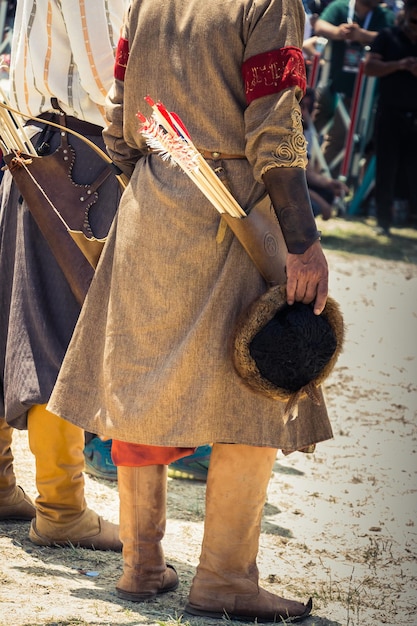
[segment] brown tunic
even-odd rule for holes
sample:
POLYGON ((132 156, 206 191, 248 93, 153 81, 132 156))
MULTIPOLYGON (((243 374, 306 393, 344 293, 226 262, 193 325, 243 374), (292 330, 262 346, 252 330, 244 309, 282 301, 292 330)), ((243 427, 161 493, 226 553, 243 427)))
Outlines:
POLYGON ((301 403, 298 418, 283 426, 283 404, 257 394, 246 387, 234 370, 230 354, 231 337, 238 315, 265 290, 264 281, 230 230, 220 244, 215 241, 220 215, 182 171, 153 154, 145 156, 135 112, 151 113, 142 99, 147 93, 181 116, 198 148, 230 154, 246 154, 247 158, 210 164, 223 167, 237 201, 246 209, 263 195, 262 174, 270 166, 298 166, 305 161, 305 146, 299 140, 302 132, 298 100, 301 90, 294 88, 260 98, 247 105, 241 71, 242 62, 254 55, 286 46, 302 46, 303 10, 299 0, 172 0, 162 3, 134 0, 124 35, 130 42, 130 54, 124 84, 116 80, 109 105, 110 124, 106 140, 114 160, 125 165, 138 160, 103 253, 48 408, 91 432, 135 443, 191 447, 211 442, 240 443, 294 450, 333 436, 325 407, 315 407, 308 400, 301 403), (124 101, 124 142, 121 126, 124 101))

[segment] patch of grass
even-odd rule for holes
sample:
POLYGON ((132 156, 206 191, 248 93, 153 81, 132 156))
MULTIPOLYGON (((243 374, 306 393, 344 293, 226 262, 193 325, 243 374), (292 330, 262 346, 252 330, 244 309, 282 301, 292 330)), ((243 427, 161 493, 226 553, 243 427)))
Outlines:
POLYGON ((367 563, 370 568, 375 568, 380 565, 383 559, 387 559, 392 562, 394 559, 392 551, 392 540, 379 537, 369 537, 369 543, 368 547, 364 549, 363 558, 364 562, 367 563))
MULTIPOLYGON (((325 566, 322 561, 322 566, 327 575, 327 579, 315 584, 314 591, 310 594, 314 601, 316 607, 325 607, 332 603, 341 603, 346 610, 346 621, 343 626, 363 626, 364 622, 361 619, 361 615, 368 606, 368 593, 373 584, 374 577, 365 577, 361 580, 355 580, 353 567, 349 579, 339 580, 332 573, 331 568, 325 566)), ((319 621, 320 625, 323 622, 319 621)))
POLYGON ((160 626, 190 626, 190 622, 188 621, 181 621, 183 620, 183 616, 181 616, 177 618, 169 618, 169 621, 161 621, 157 620, 156 623, 160 626))
POLYGON ((402 227, 392 227, 390 236, 378 236, 373 230, 375 223, 375 219, 371 217, 354 217, 346 216, 342 218, 335 217, 327 221, 317 218, 317 224, 322 233, 322 244, 324 249, 359 255, 373 256, 382 259, 417 264, 417 229, 402 227))

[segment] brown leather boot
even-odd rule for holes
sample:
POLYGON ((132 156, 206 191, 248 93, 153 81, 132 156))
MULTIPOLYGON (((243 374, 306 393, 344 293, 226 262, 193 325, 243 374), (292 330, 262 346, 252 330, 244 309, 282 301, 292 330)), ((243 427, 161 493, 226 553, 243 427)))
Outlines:
POLYGON ((84 496, 84 477, 83 473, 84 463, 84 431, 80 428, 46 410, 46 405, 36 405, 28 411, 28 426, 29 444, 36 461, 36 482, 39 494, 36 500, 36 519, 32 521, 28 539, 37 545, 50 546, 58 545, 63 546, 71 544, 75 546, 103 550, 121 551, 122 545, 119 537, 117 525, 103 519, 95 512, 87 508, 84 496))
POLYGON ((147 601, 163 593, 175 590, 178 586, 178 576, 173 566, 166 564, 161 543, 165 532, 166 512, 167 467, 163 465, 152 465, 143 467, 118 467, 118 480, 120 503, 120 535, 123 545, 123 573, 116 586, 117 596, 123 599, 138 602, 147 601))
POLYGON ((29 537, 33 544, 44 546, 65 546, 72 545, 75 547, 80 547, 98 550, 109 550, 121 552, 121 545, 117 525, 105 520, 99 516, 93 510, 86 508, 80 517, 75 520, 72 524, 67 524, 62 528, 55 523, 38 517, 32 521, 29 533, 29 537))
POLYGON ((261 622, 269 621, 290 623, 307 617, 311 610, 311 601, 305 605, 299 602, 285 599, 259 587, 256 560, 258 551, 261 520, 268 485, 277 451, 271 448, 262 448, 242 445, 214 444, 211 457, 207 483, 205 525, 201 556, 185 610, 193 615, 261 622))
POLYGON ((12 428, 9 426, 4 418, 0 417, 0 520, 30 520, 35 517, 36 513, 35 505, 32 501, 25 493, 22 488, 16 485, 16 480, 13 468, 13 457, 11 448, 12 438, 12 428))

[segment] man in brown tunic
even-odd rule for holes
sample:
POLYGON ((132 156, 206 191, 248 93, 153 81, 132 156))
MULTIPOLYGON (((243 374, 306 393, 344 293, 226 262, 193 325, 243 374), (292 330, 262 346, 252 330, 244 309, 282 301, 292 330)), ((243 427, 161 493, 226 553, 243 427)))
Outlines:
POLYGON ((300 401, 298 418, 283 424, 284 404, 253 392, 234 371, 229 343, 239 315, 266 290, 265 281, 229 228, 219 239, 219 214, 185 174, 150 151, 139 131, 137 112, 150 113, 143 98, 148 94, 182 117, 194 142, 213 168, 226 177, 231 191, 246 213, 268 192, 283 231, 282 268, 286 267, 287 302, 313 303, 315 314, 322 313, 327 298, 328 272, 305 185, 306 150, 299 105, 306 84, 301 51, 304 15, 301 0, 168 0, 160 4, 150 0, 133 0, 120 40, 116 60, 114 84, 108 99, 106 142, 111 158, 131 177, 112 228, 50 402, 49 409, 92 432, 113 438, 119 481, 124 572, 116 587, 120 597, 137 602, 177 588, 178 578, 172 566, 166 565, 161 545, 165 526, 166 466, 180 450, 214 442, 207 483, 205 530, 200 562, 185 611, 193 614, 270 621, 307 616, 312 605, 285 599, 259 588, 256 561, 262 511, 277 449, 298 450, 333 436, 324 404, 318 407, 307 400, 300 401))

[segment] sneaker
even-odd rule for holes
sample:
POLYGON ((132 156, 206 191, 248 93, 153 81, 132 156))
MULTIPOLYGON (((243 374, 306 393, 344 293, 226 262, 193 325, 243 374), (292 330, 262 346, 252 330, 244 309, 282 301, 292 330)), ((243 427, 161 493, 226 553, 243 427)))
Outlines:
POLYGON ((93 437, 87 445, 86 443, 84 450, 85 468, 85 472, 96 477, 116 481, 117 479, 117 468, 113 463, 111 456, 111 450, 112 440, 103 441, 98 437, 93 437))
POLYGON ((178 478, 195 480, 200 481, 206 481, 211 453, 211 445, 199 446, 193 454, 179 459, 168 466, 168 476, 172 478, 178 478))

